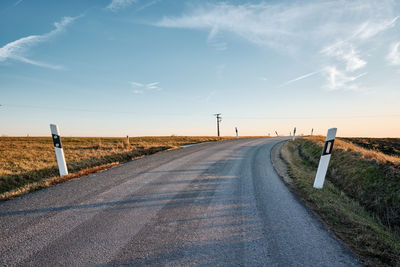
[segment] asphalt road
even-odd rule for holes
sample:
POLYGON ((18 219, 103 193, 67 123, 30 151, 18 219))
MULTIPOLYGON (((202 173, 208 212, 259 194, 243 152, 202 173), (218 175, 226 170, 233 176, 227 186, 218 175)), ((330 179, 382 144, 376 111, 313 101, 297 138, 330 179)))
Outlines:
POLYGON ((334 237, 323 225, 286 187, 273 169, 270 159, 271 148, 279 139, 246 139, 197 145, 173 151, 164 152, 130 162, 109 170, 41 190, 13 200, 0 203, 0 266, 118 266, 123 265, 200 266, 345 266, 360 265, 354 255, 334 237))

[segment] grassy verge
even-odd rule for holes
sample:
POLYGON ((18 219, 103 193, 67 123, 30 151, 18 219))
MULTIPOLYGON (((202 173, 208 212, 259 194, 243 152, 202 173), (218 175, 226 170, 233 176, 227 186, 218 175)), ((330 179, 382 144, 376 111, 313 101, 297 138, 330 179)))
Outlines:
POLYGON ((60 178, 58 175, 58 170, 53 146, 51 137, 0 137, 0 200, 8 199, 35 190, 95 172, 100 171, 137 158, 166 150, 179 148, 183 145, 204 142, 227 140, 233 139, 233 137, 192 137, 173 136, 169 137, 139 137, 129 138, 129 142, 124 138, 75 138, 67 137, 62 139, 67 164, 70 175, 60 178))
POLYGON ((322 147, 323 137, 313 137, 288 142, 282 147, 281 156, 288 165, 288 173, 294 182, 290 184, 292 189, 313 211, 317 213, 332 231, 352 249, 367 266, 400 266, 400 241, 398 229, 398 210, 400 183, 396 164, 379 154, 372 155, 367 151, 361 151, 339 139, 335 144, 335 150, 332 156, 328 175, 323 190, 317 190, 312 187, 322 147))

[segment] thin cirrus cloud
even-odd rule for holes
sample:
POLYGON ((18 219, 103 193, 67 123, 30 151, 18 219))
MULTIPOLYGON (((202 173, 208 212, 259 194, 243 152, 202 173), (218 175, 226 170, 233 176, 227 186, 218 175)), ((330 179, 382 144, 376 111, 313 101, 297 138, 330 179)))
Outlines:
POLYGON ((391 27, 396 21, 386 20, 392 16, 392 1, 388 0, 378 1, 316 1, 305 4, 271 4, 263 2, 256 4, 233 5, 225 3, 213 4, 204 4, 191 9, 180 16, 171 17, 165 17, 151 24, 159 27, 186 28, 209 31, 208 40, 217 36, 219 32, 230 32, 259 45, 268 45, 273 46, 291 42, 295 39, 299 41, 316 40, 322 38, 331 38, 333 33, 334 39, 346 36, 358 28, 360 38, 369 38, 383 29, 391 27), (382 16, 385 20, 382 26, 382 16))
POLYGON ((129 83, 134 90, 133 91, 134 94, 143 94, 146 90, 149 91, 155 90, 156 91, 160 91, 163 89, 159 86, 160 82, 156 82, 148 83, 146 84, 133 81, 129 83))
POLYGON ((345 42, 344 42, 339 45, 335 44, 331 46, 329 46, 321 50, 321 53, 327 56, 336 58, 337 59, 345 63, 346 67, 346 71, 350 71, 350 72, 363 68, 367 63, 366 61, 360 58, 360 53, 356 50, 352 44, 345 42))
POLYGON ((388 62, 392 65, 400 65, 400 42, 398 42, 391 45, 390 50, 387 56, 387 58, 388 62))
POLYGON ((336 66, 326 66, 323 70, 327 79, 327 85, 324 87, 330 90, 336 90, 341 89, 348 90, 363 91, 362 87, 355 81, 367 74, 366 72, 357 75, 351 74, 363 68, 367 65, 366 59, 361 59, 361 53, 357 47, 365 45, 368 41, 379 34, 395 27, 398 16, 391 19, 381 19, 374 21, 368 21, 363 23, 347 37, 323 48, 320 52, 324 55, 335 59, 345 64, 345 68, 343 70, 339 70, 336 66))
MULTIPOLYGON (((360 88, 355 81, 364 76, 356 73, 367 66, 369 49, 372 38, 377 38, 383 43, 387 43, 380 34, 396 26, 399 17, 395 12, 396 2, 389 0, 356 0, 354 1, 312 1, 305 3, 294 2, 274 3, 262 2, 255 4, 234 5, 227 2, 214 4, 211 3, 188 7, 185 12, 178 16, 166 16, 150 24, 158 27, 190 29, 209 32, 206 41, 210 45, 224 42, 221 38, 221 33, 226 32, 262 47, 270 48, 295 57, 304 56, 304 51, 320 51, 309 55, 319 62, 321 71, 330 89, 359 90, 360 88), (334 82, 329 78, 335 76, 334 82), (334 69, 328 67, 334 65, 334 69)), ((309 76, 305 75, 289 81, 282 85, 289 84, 312 76, 319 72, 316 72, 309 76)), ((223 50, 228 46, 225 44, 220 46, 223 50)))
POLYGON ((382 19, 374 21, 367 21, 361 24, 350 36, 343 40, 340 40, 332 44, 325 47, 321 50, 321 53, 327 56, 333 57, 345 63, 346 67, 346 71, 352 72, 362 68, 367 64, 367 60, 361 59, 360 51, 358 51, 356 47, 363 44, 370 39, 374 37, 380 33, 394 27, 399 17, 397 17, 390 19, 382 19))
POLYGON ((305 79, 314 75, 320 73, 320 71, 316 71, 314 72, 308 73, 304 75, 302 75, 298 77, 288 81, 284 83, 279 87, 281 87, 285 86, 297 81, 305 79))
POLYGON ((0 62, 5 61, 10 59, 41 67, 53 69, 63 69, 63 66, 45 63, 27 58, 25 55, 28 50, 33 46, 43 42, 47 41, 55 35, 60 32, 68 25, 74 21, 78 17, 65 17, 59 22, 54 22, 55 29, 45 34, 41 35, 32 35, 25 37, 19 39, 15 41, 9 43, 0 48, 0 62))
POLYGON ((106 9, 113 11, 118 11, 118 10, 126 8, 133 4, 138 2, 138 0, 113 0, 107 5, 106 9))
POLYGON ((360 85, 356 83, 357 80, 367 74, 366 72, 356 75, 357 76, 347 74, 347 73, 339 70, 334 66, 328 66, 324 68, 323 72, 326 77, 328 82, 325 86, 326 89, 331 90, 336 90, 340 89, 349 90, 359 91, 363 90, 363 89, 360 85))
POLYGON ((14 5, 14 7, 20 4, 23 0, 18 0, 14 5))

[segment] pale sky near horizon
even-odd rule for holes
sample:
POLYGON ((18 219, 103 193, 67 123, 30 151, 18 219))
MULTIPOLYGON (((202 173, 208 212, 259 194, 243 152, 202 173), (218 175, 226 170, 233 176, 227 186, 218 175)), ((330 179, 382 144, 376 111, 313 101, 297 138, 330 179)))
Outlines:
POLYGON ((298 134, 309 134, 313 127, 316 134, 325 135, 328 128, 337 127, 339 136, 400 137, 400 1, 381 0, 329 1, 224 1, 136 0, 60 1, 0 0, 0 136, 50 135, 49 123, 57 123, 63 136, 214 135, 216 130, 214 113, 222 113, 221 135, 234 135, 234 127, 238 126, 240 135, 274 135, 274 131, 286 136, 296 126, 298 134))

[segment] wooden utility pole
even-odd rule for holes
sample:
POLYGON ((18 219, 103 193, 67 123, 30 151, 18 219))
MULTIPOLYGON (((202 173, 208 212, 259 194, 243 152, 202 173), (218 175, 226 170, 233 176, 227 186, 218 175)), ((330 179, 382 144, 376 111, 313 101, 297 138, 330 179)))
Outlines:
POLYGON ((217 113, 219 114, 214 114, 215 117, 216 115, 217 123, 217 136, 220 137, 220 129, 219 125, 222 120, 221 113, 217 113))

